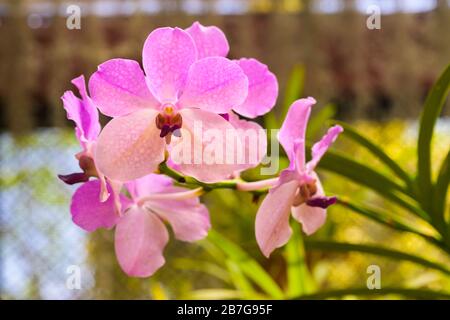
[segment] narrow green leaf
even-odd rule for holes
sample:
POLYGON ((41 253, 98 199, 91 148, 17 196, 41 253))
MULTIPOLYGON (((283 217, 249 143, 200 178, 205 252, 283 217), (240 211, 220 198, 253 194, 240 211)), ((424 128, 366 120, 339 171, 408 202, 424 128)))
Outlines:
POLYGON ((343 127, 344 131, 342 135, 351 139, 355 142, 364 147, 380 160, 383 163, 395 173, 398 177, 404 181, 406 185, 412 189, 413 182, 411 177, 390 157, 378 146, 374 143, 362 135, 355 129, 351 126, 342 122, 338 121, 336 122, 343 127))
MULTIPOLYGON (((444 221, 445 217, 446 204, 447 194, 450 182, 450 150, 449 150, 446 157, 443 162, 440 169, 434 189, 434 193, 433 210, 436 216, 440 217, 444 221)), ((447 223, 450 224, 450 221, 447 223)))
POLYGON ((309 120, 306 134, 307 138, 307 140, 312 140, 310 139, 316 138, 325 123, 331 119, 336 115, 336 106, 333 104, 327 104, 322 108, 309 120))
POLYGON ((344 289, 321 292, 313 294, 298 297, 298 299, 305 300, 317 300, 333 298, 342 298, 348 296, 381 296, 393 294, 418 299, 450 299, 450 293, 420 289, 398 288, 391 288, 387 287, 389 288, 385 288, 370 290, 367 288, 358 288, 344 289))
POLYGON ((365 165, 359 163, 343 155, 332 151, 328 151, 321 160, 318 167, 336 173, 349 179, 358 184, 368 187, 379 194, 403 207, 427 221, 429 220, 428 214, 409 201, 404 196, 409 197, 410 200, 414 200, 413 195, 402 186, 371 168, 365 165))
POLYGON ((402 219, 392 214, 390 214, 377 208, 377 209, 363 205, 352 203, 348 198, 339 197, 338 204, 342 205, 359 214, 376 222, 395 230, 409 232, 415 234, 419 236, 448 253, 450 253, 450 249, 445 246, 445 244, 438 239, 430 235, 425 234, 411 225, 406 222, 402 219))
POLYGON ((244 299, 256 299, 257 294, 252 285, 245 276, 240 268, 240 266, 231 259, 227 259, 226 263, 230 278, 235 287, 241 294, 244 299))
POLYGON ((244 274, 263 290, 271 297, 274 299, 282 299, 284 295, 282 291, 275 281, 271 277, 262 267, 243 250, 238 246, 211 229, 207 239, 224 251, 229 258, 237 264, 244 274))
POLYGON ((287 265, 287 297, 294 297, 312 292, 316 289, 312 278, 307 266, 303 241, 299 223, 293 223, 291 226, 293 232, 291 238, 287 244, 285 249, 285 253, 287 265))
POLYGON ((449 64, 430 91, 424 105, 421 116, 417 151, 418 155, 418 168, 417 179, 422 205, 425 210, 431 210, 433 197, 432 196, 431 162, 431 142, 436 121, 440 114, 447 96, 450 89, 450 66, 449 64))
POLYGON ((446 274, 446 275, 450 275, 450 269, 447 267, 438 263, 432 262, 424 258, 410 254, 404 253, 400 251, 371 245, 367 245, 347 243, 340 242, 308 240, 309 241, 305 241, 305 245, 308 250, 323 250, 332 251, 347 252, 351 251, 371 254, 385 257, 398 260, 403 260, 408 261, 433 269, 440 271, 446 274))
POLYGON ((284 95, 283 108, 282 110, 281 119, 284 119, 290 106, 293 102, 301 97, 303 90, 304 86, 305 70, 302 65, 295 65, 290 74, 286 87, 284 95))
POLYGON ((181 270, 187 270, 196 271, 211 275, 216 278, 221 280, 226 283, 231 283, 229 274, 226 269, 221 267, 216 264, 205 261, 202 261, 185 258, 177 258, 174 262, 174 267, 181 270))

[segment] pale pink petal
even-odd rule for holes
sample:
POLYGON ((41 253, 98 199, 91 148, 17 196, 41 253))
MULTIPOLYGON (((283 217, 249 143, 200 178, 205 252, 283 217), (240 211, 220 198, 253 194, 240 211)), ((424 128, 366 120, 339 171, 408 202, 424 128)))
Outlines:
POLYGON ((246 99, 243 104, 234 107, 233 110, 242 115, 249 118, 254 118, 267 113, 274 107, 278 94, 278 83, 274 74, 270 72, 267 66, 255 59, 248 59, 244 58, 236 61, 242 69, 248 78, 249 83, 248 94, 246 99))
POLYGON ((309 97, 305 99, 300 99, 296 101, 291 105, 281 128, 279 132, 278 139, 283 147, 292 164, 297 162, 299 166, 297 169, 302 171, 305 161, 304 157, 305 147, 305 136, 307 124, 312 106, 317 102, 314 98, 309 97))
POLYGON ((164 264, 165 260, 162 254, 169 238, 167 230, 161 220, 154 214, 136 206, 132 206, 126 211, 121 219, 117 222, 115 237, 115 249, 117 258, 120 265, 124 272, 130 276, 141 277, 146 277, 150 276, 164 264))
POLYGON ((312 150, 312 156, 311 160, 307 164, 307 168, 308 172, 313 171, 319 162, 322 157, 337 138, 340 133, 343 132, 343 128, 339 125, 335 125, 329 129, 327 133, 323 136, 321 140, 313 145, 312 150))
POLYGON ((157 174, 150 174, 145 176, 129 182, 126 185, 127 189, 132 197, 135 199, 142 197, 149 194, 166 192, 168 190, 173 187, 173 180, 165 175, 157 174))
POLYGON ((243 147, 241 152, 243 157, 243 164, 240 170, 244 170, 255 167, 260 164, 267 152, 267 135, 265 130, 257 123, 253 121, 248 121, 244 119, 240 119, 237 115, 231 112, 228 116, 230 122, 237 131, 238 136, 241 138, 242 146, 243 147))
POLYGON ((158 201, 151 201, 146 204, 150 209, 158 214, 162 218, 170 223, 177 239, 190 242, 196 241, 205 238, 211 226, 210 222, 208 208, 199 202, 198 198, 194 198, 181 201, 172 201, 168 200, 158 201))
POLYGON ((95 153, 96 164, 101 172, 109 178, 124 182, 139 178, 153 172, 164 159, 165 140, 159 137, 160 131, 156 128, 155 121, 157 111, 150 109, 145 109, 126 116, 112 119, 103 129, 99 137, 95 153))
POLYGON ((238 64, 226 58, 220 57, 209 57, 197 61, 190 68, 187 82, 183 93, 180 99, 180 105, 185 108, 197 108, 216 113, 227 113, 234 107, 243 103, 247 96, 248 90, 248 79, 238 64))
POLYGON ((257 242, 263 254, 268 258, 273 250, 284 245, 289 239, 291 235, 291 230, 289 223, 290 210, 298 187, 298 182, 294 180, 281 185, 280 185, 267 194, 260 207, 257 214, 255 224, 255 230, 257 242))
POLYGON ((134 111, 144 108, 155 108, 160 104, 153 96, 148 89, 143 71, 137 62, 133 60, 123 59, 113 59, 105 62, 99 66, 97 71, 92 75, 89 81, 89 87, 91 95, 97 106, 103 114, 114 117, 126 115, 134 111))
MULTIPOLYGON (((326 210, 319 207, 311 207, 306 204, 302 204, 296 207, 292 207, 292 214, 294 218, 302 224, 302 228, 304 232, 308 235, 310 235, 317 231, 326 221, 326 210)), ((317 191, 315 196, 323 196, 324 192, 323 188, 317 174, 313 173, 313 175, 316 180, 317 191)))
MULTIPOLYGON (((72 219, 74 223, 83 229, 90 232, 94 231, 99 228, 111 228, 116 224, 118 217, 115 210, 114 201, 112 197, 103 202, 100 202, 100 184, 99 180, 93 180, 84 183, 76 190, 72 198, 70 209, 72 215, 72 219)), ((111 191, 109 184, 107 188, 111 191)))
POLYGON ((188 28, 186 30, 190 35, 193 39, 196 45, 198 53, 198 59, 213 56, 220 56, 224 57, 227 56, 229 49, 229 45, 225 35, 218 27, 214 26, 205 26, 201 25, 197 20, 188 28))
POLYGON ((216 182, 229 178, 233 173, 241 168, 242 164, 239 164, 236 156, 238 148, 240 148, 237 133, 233 126, 221 116, 213 113, 198 109, 182 109, 180 113, 183 119, 183 124, 180 139, 172 135, 172 141, 170 145, 170 153, 171 163, 175 164, 177 169, 186 175, 191 176, 205 182, 216 182))
POLYGON ((77 98, 72 91, 66 91, 62 97, 63 104, 67 114, 67 118, 73 120, 76 125, 76 135, 80 143, 86 151, 87 147, 87 143, 96 140, 100 130, 99 118, 97 109, 87 94, 84 76, 80 76, 80 77, 73 79, 72 82, 78 89, 81 99, 77 98))
POLYGON ((185 84, 190 66, 197 58, 197 50, 193 40, 189 34, 180 28, 175 28, 165 27, 154 30, 148 37, 145 42, 143 50, 143 62, 144 68, 147 78, 147 83, 150 89, 160 102, 168 102, 175 103, 185 84))

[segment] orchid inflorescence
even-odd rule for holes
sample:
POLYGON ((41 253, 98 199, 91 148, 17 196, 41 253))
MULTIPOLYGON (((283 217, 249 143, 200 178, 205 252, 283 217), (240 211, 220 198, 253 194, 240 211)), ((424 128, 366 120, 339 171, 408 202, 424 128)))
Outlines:
POLYGON ((267 152, 267 135, 258 123, 242 119, 238 115, 252 119, 265 114, 274 107, 278 93, 277 79, 264 64, 254 59, 231 60, 227 58, 229 47, 225 34, 215 26, 206 27, 196 22, 187 29, 164 27, 152 31, 144 43, 142 63, 143 71, 137 61, 115 58, 102 63, 90 78, 87 87, 83 75, 71 81, 79 90, 79 98, 71 91, 65 92, 62 98, 67 117, 75 122, 75 132, 82 149, 76 156, 82 172, 58 176, 68 184, 82 183, 73 195, 70 209, 73 222, 84 230, 91 232, 99 228, 115 228, 115 251, 121 268, 130 276, 149 277, 164 264, 163 250, 170 238, 165 223, 169 223, 177 239, 190 242, 204 238, 211 226, 207 207, 198 200, 203 192, 216 188, 231 188, 248 192, 269 191, 257 213, 255 228, 257 241, 264 255, 268 257, 273 250, 287 243, 291 233, 289 222, 290 213, 302 224, 303 230, 309 236, 324 224, 326 217, 326 208, 336 202, 336 197, 327 197, 314 170, 320 159, 342 130, 340 126, 331 127, 323 138, 312 147, 312 160, 305 162, 305 132, 311 109, 316 102, 313 98, 299 99, 292 104, 277 137, 291 163, 278 177, 254 182, 246 182, 239 178, 240 172, 259 165, 267 152), (112 118, 102 130, 99 121, 99 112, 112 118))

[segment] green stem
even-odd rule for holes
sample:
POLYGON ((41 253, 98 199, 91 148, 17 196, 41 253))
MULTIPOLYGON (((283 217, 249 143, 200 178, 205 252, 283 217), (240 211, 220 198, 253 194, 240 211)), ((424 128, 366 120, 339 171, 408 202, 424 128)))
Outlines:
MULTIPOLYGON (((164 162, 159 165, 159 172, 168 176, 174 179, 176 183, 184 187, 190 188, 194 188, 201 187, 206 193, 215 189, 229 189, 240 190, 240 185, 251 184, 253 182, 247 182, 240 179, 227 180, 214 183, 208 183, 202 182, 190 176, 186 176, 175 170, 167 166, 167 162, 164 162)), ((253 190, 248 189, 244 191, 248 191, 254 194, 262 194, 267 192, 268 188, 251 189, 253 190)), ((274 179, 269 179, 268 182, 270 182, 274 179)), ((270 185, 270 183, 267 184, 270 185)))

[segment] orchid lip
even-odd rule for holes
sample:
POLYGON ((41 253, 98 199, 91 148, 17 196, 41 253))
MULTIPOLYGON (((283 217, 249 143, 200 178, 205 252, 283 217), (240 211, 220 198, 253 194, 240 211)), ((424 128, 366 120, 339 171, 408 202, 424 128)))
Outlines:
POLYGON ((330 197, 322 196, 324 197, 318 197, 312 198, 306 201, 306 204, 311 207, 321 207, 319 208, 325 209, 334 204, 337 202, 337 197, 334 196, 330 197))

